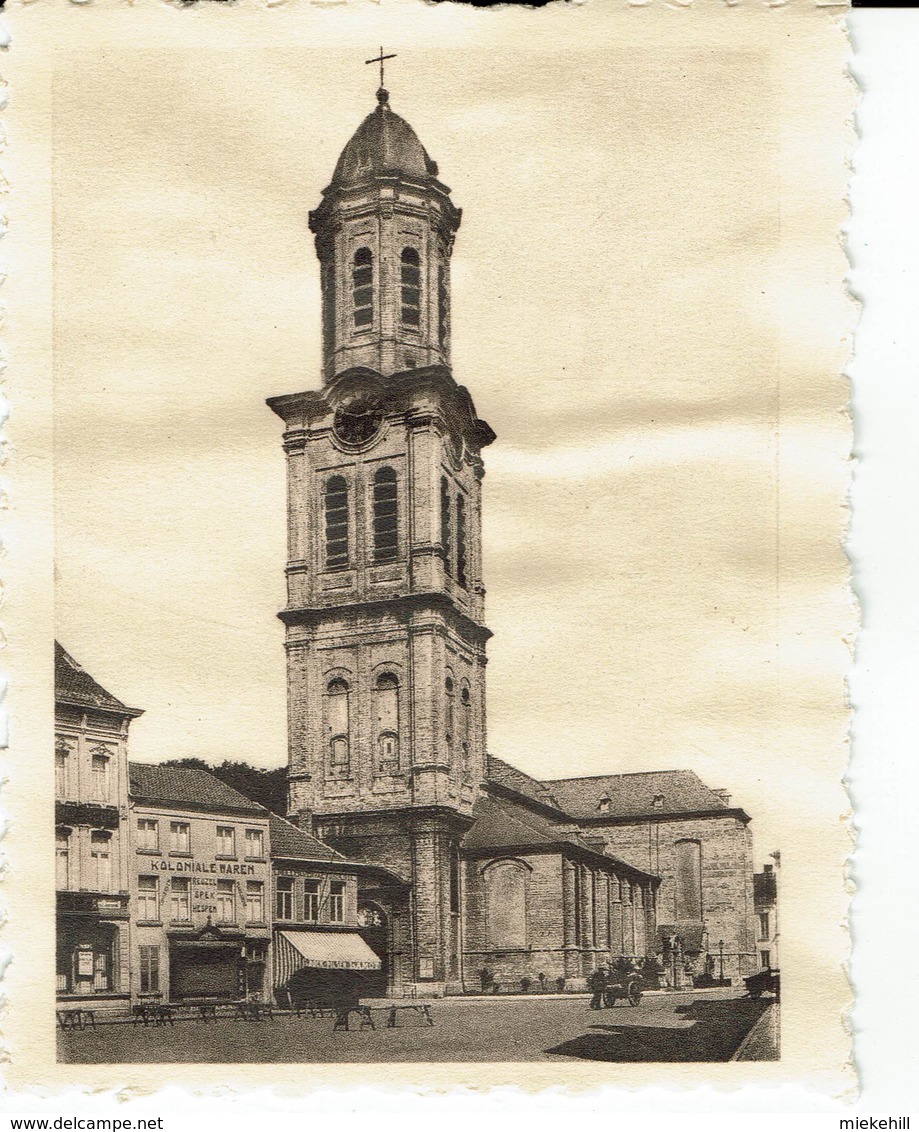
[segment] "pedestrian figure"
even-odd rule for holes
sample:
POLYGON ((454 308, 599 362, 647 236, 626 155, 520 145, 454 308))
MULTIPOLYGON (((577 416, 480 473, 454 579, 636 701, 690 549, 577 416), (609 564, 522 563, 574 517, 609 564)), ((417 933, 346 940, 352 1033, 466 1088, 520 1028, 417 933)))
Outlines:
POLYGON ((616 972, 612 963, 608 963, 605 970, 606 976, 605 985, 603 995, 603 1006, 609 1008, 615 1005, 615 993, 613 985, 616 981, 616 972))
POLYGON ((601 966, 592 974, 589 980, 589 988, 592 992, 592 998, 590 1004, 590 1009, 595 1010, 599 1010, 602 1008, 604 995, 607 983, 607 977, 605 969, 601 966))

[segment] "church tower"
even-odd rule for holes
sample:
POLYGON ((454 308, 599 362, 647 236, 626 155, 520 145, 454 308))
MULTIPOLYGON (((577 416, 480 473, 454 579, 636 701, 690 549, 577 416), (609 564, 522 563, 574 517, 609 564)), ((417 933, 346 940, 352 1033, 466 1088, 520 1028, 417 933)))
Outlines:
POLYGON ((390 109, 388 93, 380 86, 376 107, 345 146, 319 207, 309 215, 322 275, 322 389, 274 397, 267 403, 283 420, 288 469, 288 542, 286 626, 289 735, 289 807, 292 817, 352 857, 372 862, 404 882, 405 907, 382 912, 403 919, 390 981, 445 986, 458 976, 461 946, 458 849, 485 773, 485 647, 490 634, 484 623, 481 540, 482 449, 495 438, 450 370, 450 257, 461 214, 412 127, 390 109))

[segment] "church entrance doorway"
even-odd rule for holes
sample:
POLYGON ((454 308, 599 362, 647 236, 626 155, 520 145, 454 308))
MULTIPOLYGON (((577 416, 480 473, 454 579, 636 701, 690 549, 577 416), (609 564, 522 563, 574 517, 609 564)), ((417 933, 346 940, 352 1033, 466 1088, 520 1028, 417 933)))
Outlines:
POLYGON ((382 910, 376 904, 364 903, 358 907, 358 921, 360 935, 381 960, 381 970, 366 972, 366 989, 365 994, 369 997, 384 997, 392 987, 391 953, 387 918, 382 910))

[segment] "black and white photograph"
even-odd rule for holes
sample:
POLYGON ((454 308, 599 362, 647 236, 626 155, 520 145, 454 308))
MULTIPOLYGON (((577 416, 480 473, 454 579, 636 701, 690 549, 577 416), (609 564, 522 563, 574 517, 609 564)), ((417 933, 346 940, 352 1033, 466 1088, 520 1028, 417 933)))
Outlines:
POLYGON ((165 16, 139 4, 136 11, 85 10, 84 39, 55 38, 47 111, 53 319, 50 359, 53 438, 53 943, 40 953, 58 1068, 76 1082, 86 1066, 545 1062, 545 1079, 644 1062, 704 1083, 747 1072, 845 1077, 846 760, 848 638, 856 622, 843 545, 850 431, 844 378, 853 315, 838 238, 852 97, 838 12, 727 11, 719 23, 676 10, 461 8, 314 9, 309 19, 218 6, 165 16))

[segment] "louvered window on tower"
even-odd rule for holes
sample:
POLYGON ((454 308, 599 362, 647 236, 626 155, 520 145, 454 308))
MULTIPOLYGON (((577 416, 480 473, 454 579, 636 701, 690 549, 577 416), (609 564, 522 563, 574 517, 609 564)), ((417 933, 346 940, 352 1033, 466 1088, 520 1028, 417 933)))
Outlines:
POLYGON ((382 467, 375 473, 374 480, 373 513, 374 541, 374 559, 378 562, 391 561, 397 557, 398 549, 398 514, 397 479, 395 471, 389 467, 382 467))
POLYGON ((373 257, 369 248, 362 247, 355 252, 353 264, 352 279, 352 284, 354 323, 356 327, 362 327, 371 326, 373 322, 373 257))
POLYGON ((457 552, 457 579, 464 588, 467 582, 466 569, 467 565, 466 546, 466 524, 465 501, 463 495, 458 495, 456 501, 456 530, 457 552))
POLYGON ((445 476, 441 478, 441 541, 443 552, 444 567, 447 574, 452 573, 451 502, 448 482, 445 476))
POLYGON ((416 249, 410 247, 403 249, 401 256, 401 317, 403 324, 413 327, 420 327, 420 257, 416 249))
POLYGON ((327 481, 325 492, 326 567, 330 569, 347 568, 349 558, 348 503, 348 488, 346 480, 340 476, 334 476, 327 481))

